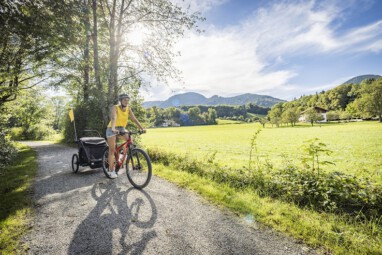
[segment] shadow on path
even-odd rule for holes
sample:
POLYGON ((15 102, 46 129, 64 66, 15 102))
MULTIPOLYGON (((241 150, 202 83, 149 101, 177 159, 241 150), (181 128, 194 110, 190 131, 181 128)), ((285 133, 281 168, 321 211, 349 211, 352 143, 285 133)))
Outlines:
POLYGON ((148 187, 143 191, 132 188, 125 174, 114 180, 107 179, 101 169, 81 168, 78 174, 71 173, 71 156, 78 150, 60 145, 34 143, 31 147, 37 151, 39 156, 39 172, 35 183, 36 215, 31 233, 28 240, 29 254, 265 254, 280 255, 289 254, 297 255, 314 253, 289 239, 271 232, 251 228, 236 217, 204 202, 204 200, 192 193, 154 176, 148 187))
POLYGON ((157 212, 155 204, 148 193, 132 188, 125 190, 117 186, 116 182, 112 182, 107 184, 100 183, 94 185, 91 192, 93 198, 97 201, 96 205, 86 218, 80 224, 77 228, 70 244, 68 254, 109 254, 119 252, 116 254, 141 254, 150 240, 156 237, 157 235, 155 230, 150 230, 155 224, 157 217, 157 212), (144 229, 142 233, 137 234, 136 231, 129 231, 133 226, 137 228, 144 229))

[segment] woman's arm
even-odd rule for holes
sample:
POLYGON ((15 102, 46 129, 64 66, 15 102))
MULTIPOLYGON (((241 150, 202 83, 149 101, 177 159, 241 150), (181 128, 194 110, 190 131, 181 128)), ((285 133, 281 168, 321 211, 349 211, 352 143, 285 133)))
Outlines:
POLYGON ((116 118, 117 116, 117 111, 115 106, 113 106, 111 110, 111 128, 114 133, 118 133, 118 130, 115 129, 116 118))
POLYGON ((139 128, 139 129, 143 131, 144 129, 138 120, 135 116, 133 112, 129 106, 128 110, 129 108, 129 115, 130 117, 133 121, 139 128))

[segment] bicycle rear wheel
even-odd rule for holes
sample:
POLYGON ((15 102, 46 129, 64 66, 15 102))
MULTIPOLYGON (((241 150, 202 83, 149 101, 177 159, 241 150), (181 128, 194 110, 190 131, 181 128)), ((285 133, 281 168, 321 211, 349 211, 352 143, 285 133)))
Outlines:
POLYGON ((131 151, 131 156, 126 164, 126 170, 127 176, 131 184, 137 189, 141 189, 145 187, 149 184, 152 174, 152 167, 150 159, 147 153, 143 150, 139 148, 136 148, 131 151))

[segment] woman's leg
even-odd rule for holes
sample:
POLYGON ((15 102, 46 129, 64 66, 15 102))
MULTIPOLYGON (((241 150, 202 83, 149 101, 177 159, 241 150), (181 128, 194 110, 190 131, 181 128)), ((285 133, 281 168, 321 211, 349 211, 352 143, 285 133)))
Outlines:
POLYGON ((107 140, 109 147, 108 164, 109 162, 109 171, 115 170, 114 169, 114 156, 115 152, 116 136, 111 136, 113 137, 108 137, 107 140))

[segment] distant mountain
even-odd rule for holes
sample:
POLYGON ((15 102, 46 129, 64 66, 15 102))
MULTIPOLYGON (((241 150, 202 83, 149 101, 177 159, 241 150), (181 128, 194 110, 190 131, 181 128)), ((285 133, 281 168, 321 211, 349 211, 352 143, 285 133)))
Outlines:
POLYGON ((357 76, 343 83, 344 84, 360 84, 363 80, 368 79, 374 79, 381 78, 382 76, 378 75, 374 75, 370 74, 368 75, 363 75, 357 76))
POLYGON ((277 103, 286 101, 269 96, 253 94, 249 94, 249 93, 237 96, 231 97, 221 97, 216 95, 209 98, 197 93, 191 92, 187 93, 175 95, 164 101, 148 101, 143 103, 143 106, 147 108, 155 106, 162 108, 167 108, 173 106, 177 107, 184 105, 186 106, 195 105, 244 105, 248 103, 252 103, 262 107, 271 107, 277 103))

